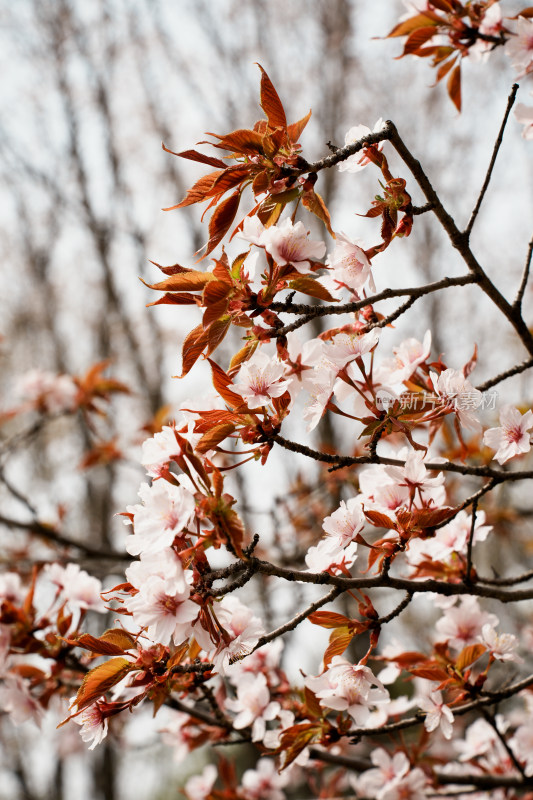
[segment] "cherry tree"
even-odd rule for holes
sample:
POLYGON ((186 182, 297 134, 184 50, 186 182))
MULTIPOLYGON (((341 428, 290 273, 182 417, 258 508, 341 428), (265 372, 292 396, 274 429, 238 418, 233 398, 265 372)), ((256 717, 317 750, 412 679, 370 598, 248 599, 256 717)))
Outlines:
MULTIPOLYGON (((524 309, 533 245, 524 244, 524 268, 512 300, 498 288, 470 245, 519 88, 513 84, 481 190, 465 226, 458 224, 422 165, 392 120, 351 127, 342 145, 311 163, 299 142, 311 114, 291 123, 267 71, 260 65, 259 101, 264 115, 253 127, 208 135, 207 150, 188 149, 171 155, 209 168, 170 211, 206 203, 207 241, 191 266, 158 266, 164 278, 147 286, 158 295, 152 304, 201 308, 201 320, 183 339, 181 377, 187 381, 202 364, 209 368, 214 393, 188 401, 174 420, 153 419, 140 458, 148 476, 138 490, 139 501, 123 510, 128 565, 118 584, 107 586, 77 564, 37 560, 30 573, 16 566, 0 575, 0 703, 15 725, 30 719, 38 725, 53 704, 64 706, 63 726, 76 726, 90 750, 98 747, 130 711, 172 709, 174 717, 160 735, 182 761, 195 749, 211 744, 221 755, 184 785, 188 800, 278 799, 290 792, 319 797, 401 798, 533 796, 531 626, 527 610, 532 576, 517 503, 523 482, 533 477, 528 461, 532 412, 521 396, 499 405, 496 387, 533 367, 533 336, 524 309), (467 285, 490 301, 496 326, 512 333, 525 358, 480 384, 475 381, 478 346, 465 364, 434 351, 429 329, 421 341, 411 335, 387 349, 381 333, 401 318, 406 326, 418 299, 467 285), (380 254, 416 234, 421 216, 431 217, 463 261, 463 272, 417 286, 381 287, 380 254), (267 466, 278 451, 301 456, 316 468, 303 471, 277 503, 274 536, 251 525, 237 477, 255 464, 267 466), (376 171, 379 188, 363 216, 377 220, 373 245, 340 231, 317 187, 329 169, 354 182, 362 169, 376 171), (329 638, 310 668, 290 671, 281 656, 303 629, 309 643, 316 630, 329 638), (276 626, 254 598, 266 589, 282 597, 293 585, 302 588, 298 610, 276 626), (312 433, 325 419, 340 418, 343 450, 317 446, 312 433), (257 762, 241 776, 222 748, 228 744, 253 745, 257 762), (94 615, 112 614, 113 623, 88 630, 84 624, 94 615), (322 236, 310 231, 312 215, 321 223, 322 236), (390 314, 379 309, 390 299, 398 304, 390 314), (325 327, 318 337, 311 324, 319 318, 325 327)), ((457 109, 461 109, 461 66, 465 58, 487 60, 494 49, 503 48, 518 79, 533 73, 533 7, 509 17, 497 1, 430 0, 412 4, 388 37, 404 39, 403 55, 430 58, 457 109)), ((112 396, 129 388, 105 375, 102 363, 80 377, 33 372, 20 380, 24 402, 3 413, 4 423, 33 410, 41 427, 60 416, 81 412, 93 433, 112 396)), ((32 532, 57 545, 70 545, 52 528, 35 523, 32 532)), ((514 114, 531 139, 531 109, 519 103, 514 114)), ((22 447, 36 425, 7 440, 7 449, 22 447)), ((89 456, 96 459, 106 443, 94 442, 89 456)), ((83 545, 86 556, 104 556, 83 545)))

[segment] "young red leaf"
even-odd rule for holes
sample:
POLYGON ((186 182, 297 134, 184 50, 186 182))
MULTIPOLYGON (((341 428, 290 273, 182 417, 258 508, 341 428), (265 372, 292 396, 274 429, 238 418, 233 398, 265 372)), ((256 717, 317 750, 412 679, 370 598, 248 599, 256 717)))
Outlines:
POLYGON ((219 204, 212 216, 209 225, 209 238, 204 257, 211 253, 226 234, 234 219, 240 202, 240 192, 238 191, 231 195, 225 200, 219 204))
POLYGON ((208 193, 215 180, 223 173, 220 171, 216 171, 203 176, 189 189, 185 198, 179 203, 170 207, 163 208, 164 211, 175 210, 195 203, 204 201, 209 195, 208 193))
POLYGON ((324 222, 328 231, 334 239, 335 235, 332 229, 330 215, 328 210, 321 196, 313 190, 311 190, 302 194, 302 204, 312 213, 324 222))
POLYGON ((177 153, 166 147, 164 143, 162 143, 163 150, 173 155, 219 168, 225 169, 226 165, 223 161, 217 158, 205 155, 194 150, 190 150, 182 151, 177 153))
POLYGON ((393 38, 408 35, 415 30, 422 27, 428 26, 429 24, 438 25, 440 21, 438 16, 429 11, 414 16, 402 21, 395 26, 386 38, 393 38))
POLYGON ((461 111, 461 66, 459 63, 453 70, 448 78, 447 85, 448 94, 459 112, 461 111))
POLYGON ((341 626, 346 626, 350 621, 348 618, 335 612, 321 611, 317 611, 308 616, 308 620, 313 624, 326 628, 337 628, 341 626))
POLYGON ((261 73, 260 98, 260 103, 267 117, 270 128, 286 128, 287 124, 285 112, 280 99, 268 75, 265 71, 262 66, 258 64, 261 73))
POLYGON ((201 324, 190 331, 183 344, 182 355, 182 373, 179 377, 183 378, 188 373, 207 345, 209 329, 205 330, 201 324))
POLYGON ((252 155, 263 155, 263 136, 255 131, 247 129, 238 129, 222 137, 212 133, 208 134, 220 140, 212 146, 222 149, 241 154, 252 155))
POLYGON ((231 317, 224 317, 214 321, 209 327, 206 332, 207 334, 207 349, 206 353, 208 356, 212 354, 224 338, 226 334, 231 326, 231 317))
POLYGON ((149 288, 158 291, 173 292, 188 291, 202 289, 211 281, 215 278, 212 273, 193 270, 184 273, 180 273, 172 275, 165 280, 154 284, 149 284, 141 278, 141 281, 149 288))
POLYGON ((217 426, 213 428, 204 435, 197 444, 195 449, 199 452, 204 453, 214 448, 228 436, 233 433, 235 429, 235 425, 231 423, 225 423, 217 426))
POLYGON ((287 131, 289 139, 292 143, 297 143, 303 131, 307 125, 312 113, 311 109, 307 115, 298 121, 289 125, 287 128, 287 131))
POLYGON ((425 26, 427 27, 418 28, 409 35, 405 43, 403 53, 396 58, 401 58, 409 54, 417 55, 417 50, 422 46, 436 34, 436 30, 435 26, 425 26))
POLYGON ((392 519, 383 513, 372 510, 365 510, 364 512, 366 517, 371 523, 377 527, 389 529, 395 529, 395 524, 392 519))
POLYGON ((462 672, 482 656, 488 650, 483 644, 479 643, 467 646, 463 649, 457 658, 455 666, 458 671, 462 672))
POLYGON ((330 302, 338 302, 338 299, 331 296, 327 289, 321 284, 319 282, 308 276, 302 276, 289 282, 289 288, 294 289, 304 294, 330 302))
POLYGON ((212 370, 212 378, 213 384, 216 390, 230 407, 237 407, 243 404, 243 400, 242 396, 234 392, 228 387, 232 385, 231 379, 220 366, 210 359, 208 360, 212 370))
POLYGON ((335 655, 342 655, 350 644, 353 638, 353 632, 344 627, 334 630, 331 635, 328 646, 324 654, 323 660, 325 667, 328 667, 335 655))
POLYGON ((108 691, 122 679, 134 666, 131 662, 123 658, 113 658, 89 671, 85 676, 82 684, 77 694, 75 702, 79 712, 88 706, 108 691))

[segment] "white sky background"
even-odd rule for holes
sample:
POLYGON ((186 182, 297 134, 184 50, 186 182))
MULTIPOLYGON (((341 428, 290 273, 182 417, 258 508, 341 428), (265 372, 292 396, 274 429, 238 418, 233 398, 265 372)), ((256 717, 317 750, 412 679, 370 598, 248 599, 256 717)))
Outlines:
MULTIPOLYGON (((292 122, 312 108, 315 113, 302 140, 308 161, 325 155, 327 138, 341 145, 344 131, 360 122, 372 127, 378 117, 393 120, 413 153, 420 160, 455 220, 464 225, 477 198, 514 77, 508 58, 498 50, 487 64, 465 64, 463 75, 463 113, 460 117, 441 86, 430 90, 435 75, 422 60, 393 58, 401 52, 400 41, 371 38, 385 36, 405 8, 394 0, 351 0, 353 26, 345 72, 327 77, 336 62, 336 39, 326 40, 309 1, 281 2, 163 0, 157 5, 168 51, 162 44, 144 0, 115 0, 84 3, 73 0, 72 6, 85 31, 96 65, 102 63, 106 44, 113 43, 119 52, 110 81, 114 123, 129 193, 118 205, 106 156, 104 132, 94 112, 94 85, 73 39, 66 39, 71 85, 80 120, 80 139, 89 173, 89 192, 101 219, 113 221, 112 270, 135 328, 145 330, 147 312, 163 327, 165 375, 179 374, 179 352, 184 334, 199 321, 194 311, 161 306, 145 311, 145 304, 156 298, 138 282, 139 273, 156 282, 161 276, 146 260, 192 266, 196 244, 188 231, 191 218, 199 219, 201 211, 164 213, 159 210, 182 199, 183 187, 176 186, 170 171, 173 157, 160 152, 161 136, 150 120, 140 87, 144 81, 170 135, 164 142, 175 151, 191 148, 208 130, 220 133, 249 125, 262 115, 258 105, 259 71, 253 62, 259 60, 275 84, 292 122), (344 106, 333 131, 322 116, 328 93, 340 85, 344 106), (140 259, 128 219, 145 235, 145 253, 140 259), (265 26, 252 11, 263 10, 265 26), (140 47, 130 46, 134 32, 140 47)), ((0 169, 5 181, 0 191, 0 263, 3 303, 0 333, 6 336, 3 388, 9 388, 16 372, 34 366, 51 366, 53 360, 48 335, 33 320, 42 318, 43 293, 25 267, 27 248, 21 233, 30 226, 31 240, 52 250, 48 275, 57 303, 57 326, 66 344, 67 364, 72 371, 84 371, 95 358, 97 332, 92 324, 101 296, 101 276, 83 230, 78 226, 80 201, 76 181, 62 157, 69 139, 49 53, 44 47, 34 4, 28 0, 0 1, 0 69, 5 77, 0 92, 0 169), (42 183, 46 175, 56 180, 62 197, 51 205, 52 191, 42 183), (56 223, 59 231, 50 239, 50 230, 56 223), (28 220, 20 218, 21 202, 28 220)), ((474 250, 498 286, 514 296, 533 227, 531 164, 533 143, 523 141, 519 124, 510 119, 493 180, 472 237, 474 250)), ((474 287, 449 290, 439 314, 440 339, 445 343, 445 361, 458 369, 470 356, 474 339, 479 345, 478 383, 523 357, 504 322, 494 327, 488 305, 474 287)), ((423 264, 429 262, 435 278, 465 271, 431 219, 436 254, 422 249, 424 220, 418 217, 410 240, 396 242, 374 262, 377 288, 424 283, 423 264)), ((361 219, 377 189, 377 171, 370 166, 362 175, 342 175, 331 208, 335 228, 372 245, 378 241, 379 222, 361 219)), ((253 465, 248 486, 253 503, 265 507, 264 485, 271 496, 285 491, 288 459, 274 455, 265 469, 253 465)), ((430 321, 424 300, 392 330, 383 332, 383 341, 392 347, 404 336, 422 337, 430 321)), ((208 388, 207 370, 194 370, 185 382, 167 380, 166 396, 174 405, 208 388)), ((121 479, 121 502, 135 502, 138 480, 131 469, 121 479)), ((185 187, 203 173, 203 167, 182 162, 176 165, 185 187)), ((390 161, 407 180, 416 204, 424 202, 406 169, 391 155, 390 161)), ((120 377, 131 370, 118 349, 115 366, 120 377)), ((58 495, 76 496, 75 484, 64 479, 58 495)), ((522 81, 518 100, 527 104, 532 81, 522 81)), ((523 378, 515 378, 501 393, 526 389, 523 378)), ((504 11, 515 12, 528 3, 502 3, 504 11)), ((532 302, 528 291, 524 308, 532 302)))

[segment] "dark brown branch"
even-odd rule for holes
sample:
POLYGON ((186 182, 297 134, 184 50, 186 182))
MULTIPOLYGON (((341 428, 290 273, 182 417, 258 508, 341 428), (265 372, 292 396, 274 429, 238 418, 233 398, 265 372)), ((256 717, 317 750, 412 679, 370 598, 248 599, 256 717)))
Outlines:
POLYGON ((334 587, 329 593, 313 603, 289 621, 268 634, 261 637, 248 655, 273 640, 287 632, 296 628, 300 623, 306 619, 313 613, 320 608, 336 599, 343 590, 338 587, 334 587))
POLYGON ((472 504, 472 515, 470 531, 467 544, 467 561, 465 577, 465 583, 471 584, 473 580, 472 571, 472 554, 474 539, 478 502, 478 498, 475 498, 472 504))
POLYGON ((75 548, 83 552, 84 556, 98 560, 105 559, 116 561, 132 561, 131 557, 127 554, 93 547, 84 543, 76 541, 66 537, 59 533, 54 529, 36 520, 25 522, 17 520, 0 515, 0 523, 14 529, 22 530, 30 534, 35 535, 48 541, 70 548, 75 548))
POLYGON ((459 252, 471 273, 477 276, 479 285, 487 296, 493 301, 515 330, 529 354, 533 356, 533 336, 518 310, 509 303, 488 277, 470 249, 468 232, 460 232, 454 220, 444 207, 419 161, 415 159, 401 138, 394 124, 390 120, 387 124, 391 143, 412 173, 427 199, 433 206, 433 210, 447 234, 453 247, 459 252))
POLYGON ((434 579, 415 581, 410 579, 394 577, 383 573, 373 577, 348 577, 337 575, 331 575, 326 572, 314 573, 273 564, 253 557, 247 564, 235 564, 235 572, 250 566, 257 572, 278 577, 291 582, 299 582, 335 586, 342 590, 357 589, 369 590, 375 588, 393 589, 415 594, 416 593, 434 592, 446 596, 458 596, 463 594, 496 599, 504 603, 525 601, 533 599, 533 588, 525 590, 503 591, 499 588, 486 585, 469 585, 465 582, 451 583, 434 579))
POLYGON ((530 268, 533 254, 533 237, 529 242, 527 255, 520 286, 516 298, 513 303, 513 307, 520 311, 521 309, 523 298, 529 277, 530 268))
POLYGON ((511 92, 509 96, 506 109, 500 129, 494 147, 491 159, 479 197, 473 210, 468 224, 465 230, 465 234, 469 236, 471 232, 490 182, 492 174, 499 150, 503 140, 503 136, 512 107, 515 101, 517 92, 519 87, 518 84, 513 84, 511 92))
POLYGON ((393 126, 392 122, 386 122, 381 131, 370 134, 355 142, 336 149, 335 152, 313 163, 306 165, 305 172, 317 172, 323 169, 328 169, 345 160, 356 153, 369 146, 390 139, 393 126))
MULTIPOLYGON (((334 464, 337 468, 359 464, 368 464, 377 463, 396 466, 404 466, 405 462, 400 459, 377 456, 373 458, 369 456, 340 456, 322 452, 301 444, 286 439, 277 433, 272 439, 286 449, 293 452, 301 454, 320 462, 334 464)), ((496 470, 489 467, 480 467, 456 464, 452 462, 444 462, 442 463, 426 463, 425 467, 429 470, 451 472, 463 475, 492 478, 496 482, 516 481, 533 478, 533 471, 529 470, 513 471, 496 470)))
MULTIPOLYGON (((470 775, 447 773, 436 771, 435 775, 439 783, 443 785, 450 785, 454 784, 465 786, 471 785, 479 789, 512 788, 523 788, 526 784, 522 778, 512 776, 477 774, 470 775)), ((310 758, 358 772, 363 772, 375 766, 370 760, 333 754, 313 746, 309 752, 310 758)))
POLYGON ((506 370, 493 378, 486 381, 476 387, 480 391, 484 391, 498 384, 508 378, 517 375, 533 366, 533 358, 529 358, 517 365, 506 370))

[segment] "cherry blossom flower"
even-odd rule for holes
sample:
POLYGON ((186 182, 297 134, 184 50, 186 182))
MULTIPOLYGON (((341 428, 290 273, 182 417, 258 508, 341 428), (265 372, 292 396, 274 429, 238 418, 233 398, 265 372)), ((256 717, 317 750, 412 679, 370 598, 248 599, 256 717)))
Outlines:
POLYGON ((235 662, 230 668, 228 672, 228 678, 232 684, 238 685, 243 675, 248 673, 253 674, 257 674, 262 673, 266 676, 269 686, 275 686, 280 682, 279 669, 281 655, 284 645, 282 638, 278 638, 273 641, 267 643, 253 652, 244 659, 235 662))
POLYGON ((143 442, 142 449, 141 463, 146 467, 148 474, 152 477, 159 477, 163 468, 175 457, 181 455, 181 448, 176 439, 174 428, 169 426, 163 426, 162 430, 143 442))
POLYGON ((247 216, 243 221, 242 231, 236 236, 258 246, 263 246, 263 242, 262 239, 263 235, 267 229, 264 226, 257 215, 247 216))
POLYGON ((524 660, 514 652, 519 644, 517 637, 509 633, 498 634, 493 626, 486 624, 482 628, 480 641, 487 646, 491 654, 496 660, 503 661, 513 661, 521 664, 524 660))
POLYGON ((237 714, 233 722, 233 727, 238 730, 252 726, 252 741, 261 741, 266 731, 266 722, 275 718, 281 709, 280 703, 270 700, 270 693, 265 676, 261 673, 255 676, 246 675, 237 687, 237 699, 226 699, 226 707, 237 714))
POLYGON ((157 480, 152 485, 142 484, 138 492, 143 503, 127 507, 127 511, 133 515, 134 533, 126 538, 126 549, 132 555, 149 552, 157 552, 171 546, 176 536, 182 532, 190 523, 194 515, 195 507, 195 500, 192 494, 182 486, 175 486, 164 480, 157 480))
POLYGON ((518 727, 509 743, 519 761, 523 763, 525 775, 529 777, 533 776, 533 722, 528 721, 527 723, 518 727))
MULTIPOLYGON (((498 36, 502 29, 503 18, 501 8, 497 1, 487 8, 485 12, 478 31, 485 36, 498 36)), ((493 42, 481 40, 479 37, 472 46, 468 50, 468 56, 477 61, 486 61, 494 48, 493 42)))
POLYGON ((264 230, 260 237, 260 242, 271 255, 276 263, 280 266, 291 264, 300 274, 305 274, 311 271, 310 259, 314 260, 322 258, 327 250, 324 242, 308 239, 308 234, 302 222, 293 223, 290 218, 286 218, 282 224, 278 226, 274 225, 264 230))
POLYGON ((48 579, 58 587, 72 609, 79 609, 96 611, 100 613, 106 613, 106 606, 101 598, 102 586, 100 580, 81 569, 77 564, 71 563, 63 567, 59 564, 55 563, 44 566, 44 573, 48 579))
POLYGON ((460 598, 460 604, 444 610, 444 614, 437 622, 435 627, 440 637, 437 641, 447 641, 450 647, 461 649, 468 645, 478 642, 484 625, 488 624, 494 626, 498 624, 498 618, 493 614, 484 611, 480 608, 477 598, 470 596, 460 598))
POLYGON ((132 613, 134 621, 142 627, 147 627, 148 635, 153 641, 168 645, 172 639, 177 646, 189 637, 192 632, 192 622, 198 617, 199 606, 189 599, 192 580, 192 572, 188 570, 177 578, 164 578, 159 575, 149 575, 141 585, 136 595, 125 600, 125 606, 132 613))
MULTIPOLYGON (((463 509, 448 523, 437 529, 433 537, 425 540, 417 539, 410 542, 408 555, 410 563, 417 563, 423 558, 445 562, 449 561, 454 553, 464 553, 470 536, 472 525, 471 516, 463 509)), ((492 526, 484 525, 486 514, 481 509, 476 515, 473 544, 484 541, 492 529, 492 526)))
POLYGON ((370 262, 363 249, 361 240, 352 240, 343 233, 336 233, 335 245, 332 253, 328 254, 326 264, 331 270, 320 280, 334 291, 343 286, 358 292, 368 283, 372 292, 376 290, 372 275, 370 262))
MULTIPOLYGON (((472 760, 486 755, 495 747, 501 746, 497 734, 494 729, 485 719, 480 718, 476 720, 467 728, 464 739, 453 739, 453 748, 459 753, 459 762, 468 762, 472 760)), ((502 733, 505 732, 505 726, 501 715, 497 715, 495 719, 498 728, 502 733)))
POLYGON ((392 757, 381 747, 371 753, 371 760, 375 767, 362 773, 359 778, 353 782, 358 794, 365 797, 371 797, 375 800, 400 800, 408 798, 412 800, 421 800, 426 797, 425 789, 428 783, 426 776, 420 768, 411 769, 407 756, 402 752, 395 753, 392 757))
POLYGON ((368 667, 358 664, 353 664, 339 656, 334 656, 330 667, 318 677, 309 677, 305 679, 305 684, 313 691, 323 707, 341 711, 347 711, 357 725, 364 725, 370 714, 370 707, 390 702, 389 693, 368 667))
POLYGON ((426 712, 424 722, 424 726, 429 733, 440 727, 442 733, 446 739, 452 739, 454 717, 451 710, 442 700, 442 693, 439 691, 433 691, 428 696, 419 698, 418 704, 421 709, 426 712))
POLYGON ((0 608, 3 601, 9 602, 13 605, 20 605, 24 602, 25 593, 21 578, 19 574, 15 572, 6 572, 4 573, 0 573, 0 608))
POLYGON ((205 800, 210 795, 218 774, 217 769, 212 763, 206 766, 201 774, 189 778, 185 784, 184 790, 188 800, 205 800))
POLYGON ((231 386, 232 391, 242 396, 250 409, 269 404, 274 397, 280 397, 289 389, 289 382, 283 379, 285 366, 279 359, 268 356, 264 351, 258 350, 241 368, 239 374, 239 382, 231 386))
POLYGON ((286 796, 282 790, 288 784, 290 777, 286 772, 278 773, 274 761, 269 758, 260 758, 257 762, 254 769, 250 769, 245 771, 242 778, 241 784, 246 793, 247 800, 280 800, 284 800, 286 796))
POLYGON ((517 455, 529 452, 531 446, 530 436, 527 432, 533 427, 533 413, 530 409, 522 415, 519 410, 511 405, 506 405, 501 409, 499 418, 501 423, 500 427, 488 429, 484 434, 483 441, 489 447, 497 451, 494 456, 495 460, 502 464, 517 455))
POLYGON ((23 375, 17 384, 17 390, 20 395, 40 409, 51 414, 73 411, 77 408, 78 402, 79 390, 73 379, 67 375, 60 375, 35 368, 23 375))
POLYGON ((215 609, 216 617, 226 634, 220 641, 214 649, 208 634, 199 624, 195 625, 194 632, 195 637, 198 642, 212 660, 217 671, 221 674, 231 673, 233 665, 229 662, 249 654, 265 631, 262 621, 246 606, 237 597, 228 595, 217 604, 215 609))
POLYGON ((80 734, 83 741, 87 743, 90 742, 89 750, 93 750, 99 744, 100 744, 107 735, 108 729, 108 719, 103 715, 100 701, 106 698, 101 698, 81 711, 81 713, 73 717, 73 721, 77 724, 81 726, 80 734))
POLYGON ((472 430, 477 431, 482 427, 472 411, 481 406, 482 398, 482 393, 474 387, 465 377, 462 371, 448 368, 438 376, 434 373, 431 374, 433 385, 438 396, 448 405, 453 406, 461 424, 472 430))
POLYGON ((332 340, 331 344, 326 347, 324 353, 325 357, 340 370, 356 358, 360 357, 370 352, 377 345, 379 338, 379 330, 375 328, 366 334, 337 334, 332 340))
POLYGON ((293 401, 294 401, 306 384, 306 374, 313 375, 314 367, 323 359, 325 344, 322 340, 315 338, 305 342, 302 344, 296 332, 289 332, 287 335, 287 349, 289 356, 289 362, 286 362, 285 371, 285 377, 288 382, 288 390, 293 401))
POLYGON ((388 385, 393 385, 407 381, 416 370, 418 366, 428 358, 431 350, 431 332, 427 329, 422 343, 414 338, 409 338, 405 340, 397 347, 393 348, 394 357, 385 359, 375 371, 375 378, 383 384, 388 385))
POLYGON ((310 432, 317 426, 325 412, 327 405, 331 398, 335 382, 337 378, 337 369, 332 367, 331 363, 324 360, 314 368, 311 378, 303 379, 305 388, 311 393, 311 401, 306 407, 303 414, 303 418, 308 422, 307 431, 310 432))
POLYGON ((405 458, 404 467, 373 465, 361 472, 359 482, 364 506, 373 508, 387 513, 412 503, 415 507, 428 506, 440 507, 444 504, 446 496, 444 484, 444 477, 442 472, 432 478, 424 463, 425 455, 420 451, 408 450, 404 447, 398 454, 399 458, 405 458))
POLYGON ((522 133, 522 137, 527 140, 533 140, 533 106, 526 106, 523 102, 516 105, 514 114, 518 122, 524 126, 522 133))
POLYGON ((357 558, 357 542, 352 542, 345 547, 340 545, 336 540, 330 537, 327 537, 319 542, 317 546, 311 546, 305 556, 305 561, 308 567, 308 571, 315 573, 326 571, 337 574, 351 567, 357 558))
POLYGON ((191 724, 191 715, 177 711, 172 713, 172 718, 165 728, 160 730, 162 741, 167 745, 173 748, 175 760, 179 763, 184 762, 190 751, 194 749, 195 745, 195 740, 200 730, 195 726, 191 724))
POLYGON ((346 502, 341 501, 339 508, 324 519, 322 526, 327 535, 342 547, 350 543, 362 529, 365 523, 365 518, 360 498, 355 496, 346 502))
POLYGON ((364 772, 354 782, 358 794, 380 800, 384 800, 391 785, 399 779, 408 774, 410 767, 410 763, 404 752, 398 752, 391 756, 382 748, 376 748, 371 754, 370 758, 375 767, 364 772))
MULTIPOLYGON (((338 164, 339 171, 354 173, 358 172, 371 162, 364 149, 352 155, 338 164)), ((360 124, 349 129, 345 136, 345 146, 352 144, 369 135, 381 131, 384 125, 384 121, 380 118, 376 123, 372 132, 367 126, 360 124)), ((383 146, 383 142, 378 143, 378 149, 382 150, 383 146)))
POLYGON ((523 17, 518 18, 516 34, 509 39, 505 46, 505 52, 510 57, 512 65, 518 72, 517 78, 520 78, 533 71, 533 20, 523 17))
POLYGON ((9 714, 11 719, 15 725, 19 725, 27 721, 32 721, 39 726, 45 712, 42 707, 30 692, 28 684, 20 676, 8 673, 2 677, 2 685, 0 685, 0 709, 9 714))

